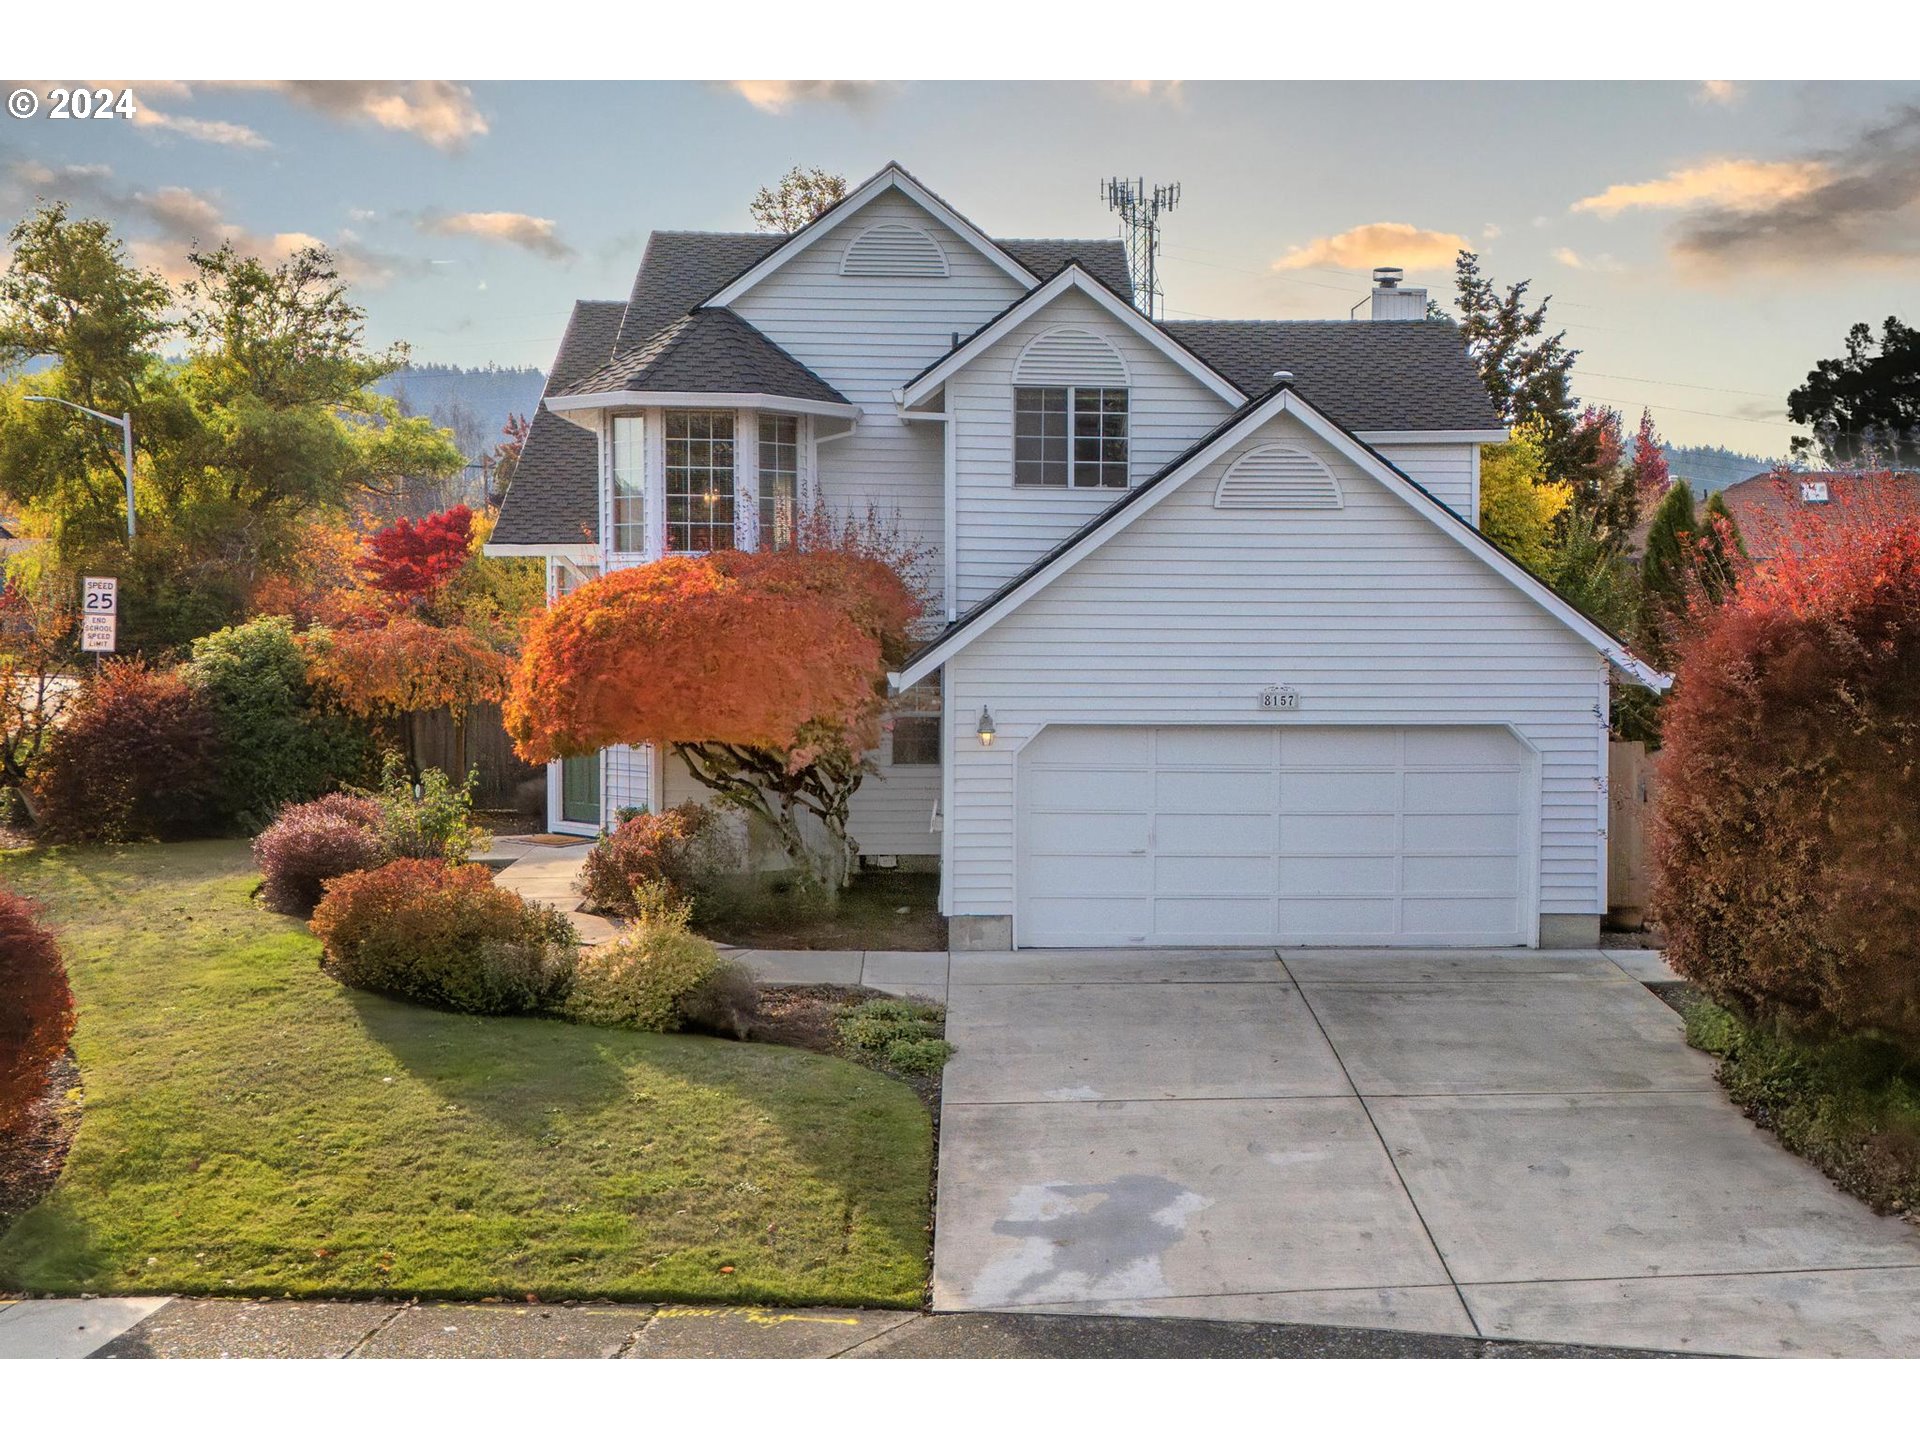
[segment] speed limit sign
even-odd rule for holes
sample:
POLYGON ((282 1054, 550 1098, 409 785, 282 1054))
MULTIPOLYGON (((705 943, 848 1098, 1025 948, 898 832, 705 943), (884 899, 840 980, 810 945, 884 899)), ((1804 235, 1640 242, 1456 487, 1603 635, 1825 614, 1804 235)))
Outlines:
POLYGON ((90 653, 113 653, 117 647, 117 579, 113 577, 83 577, 81 628, 81 650, 90 653))

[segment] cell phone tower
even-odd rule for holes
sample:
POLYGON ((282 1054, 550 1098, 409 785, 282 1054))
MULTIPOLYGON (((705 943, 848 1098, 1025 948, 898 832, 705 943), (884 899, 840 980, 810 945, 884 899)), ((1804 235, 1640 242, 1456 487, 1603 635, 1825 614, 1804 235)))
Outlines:
POLYGON ((1176 207, 1181 196, 1181 184, 1156 185, 1149 191, 1143 179, 1127 180, 1116 177, 1105 182, 1104 197, 1109 208, 1120 216, 1127 251, 1136 307, 1150 319, 1158 319, 1162 299, 1157 277, 1160 216, 1176 207))

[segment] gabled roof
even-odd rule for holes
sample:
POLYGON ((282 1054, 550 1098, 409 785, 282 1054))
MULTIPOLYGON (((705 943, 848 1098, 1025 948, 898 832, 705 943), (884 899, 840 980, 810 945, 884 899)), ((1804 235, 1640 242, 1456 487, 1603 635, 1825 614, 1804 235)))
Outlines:
POLYGON ((691 312, 731 280, 785 242, 786 235, 756 232, 653 231, 649 238, 634 280, 615 348, 621 351, 637 348, 666 326, 691 312))
POLYGON ((708 296, 706 304, 728 306, 770 274, 829 235, 882 194, 898 190, 974 246, 981 255, 1025 288, 1034 285, 1038 277, 965 217, 895 162, 890 162, 799 230, 781 238, 774 249, 708 296))
POLYGON ((1551 590, 1474 527, 1369 446, 1319 411, 1289 384, 1283 382, 1245 404, 1151 477, 1054 547, 914 653, 889 679, 897 691, 922 679, 1174 492, 1181 482, 1230 451, 1234 445, 1280 414, 1291 414, 1333 448, 1431 520, 1441 532, 1527 596, 1639 684, 1656 691, 1667 689, 1672 679, 1636 658, 1620 638, 1551 590))
MULTIPOLYGON (((543 394, 488 544, 492 546, 589 545, 598 542, 597 443, 593 435, 549 410, 543 394)), ((576 301, 547 382, 547 393, 555 393, 605 363, 611 354, 626 305, 619 301, 576 301)))
POLYGON ((611 362, 569 386, 562 393, 571 398, 633 392, 763 394, 844 406, 851 403, 838 391, 738 315, 723 309, 701 309, 673 321, 636 347, 619 353, 611 362))
POLYGON ((1291 371, 1294 387, 1334 422, 1357 432, 1432 430, 1493 431, 1504 429, 1464 346, 1459 329, 1449 321, 1168 321, 1161 327, 1250 396, 1264 393, 1274 382, 1275 371, 1291 371))
POLYGON ((900 404, 910 406, 926 400, 951 376, 967 366, 1023 322, 1071 290, 1084 295, 1224 401, 1236 405, 1245 398, 1239 388, 1134 308, 1129 298, 1119 294, 1074 260, 1052 279, 1034 287, 905 384, 896 395, 900 404))

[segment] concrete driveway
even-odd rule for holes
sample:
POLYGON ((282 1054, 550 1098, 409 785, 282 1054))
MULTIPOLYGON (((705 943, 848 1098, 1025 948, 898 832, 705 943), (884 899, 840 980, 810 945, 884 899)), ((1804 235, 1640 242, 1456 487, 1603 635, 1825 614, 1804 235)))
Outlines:
POLYGON ((1710 1060, 1685 1046, 1677 1016, 1601 951, 1258 951, 957 952, 951 959, 948 1028, 958 1051, 945 1076, 934 1307, 1165 1316, 1383 1327, 1439 1333, 1734 1354, 1920 1355, 1920 1227, 1875 1215, 1750 1124, 1713 1084, 1710 1060))

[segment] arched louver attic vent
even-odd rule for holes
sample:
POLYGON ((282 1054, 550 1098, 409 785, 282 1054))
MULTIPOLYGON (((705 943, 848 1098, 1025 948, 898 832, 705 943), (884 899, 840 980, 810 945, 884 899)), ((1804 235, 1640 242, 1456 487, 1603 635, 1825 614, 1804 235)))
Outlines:
POLYGON ((893 276, 941 278, 949 274, 946 255, 934 237, 920 228, 902 222, 883 222, 866 229, 849 243, 843 257, 840 274, 851 276, 893 276))
POLYGON ((1341 508, 1343 501, 1338 482, 1324 463, 1307 452, 1288 446, 1265 446, 1249 452, 1236 461, 1218 483, 1214 503, 1220 509, 1320 509, 1341 508))
POLYGON ((1126 387, 1129 381, 1125 360, 1110 342, 1089 330, 1063 326, 1045 332, 1030 342, 1021 354, 1015 368, 1014 383, 1019 386, 1051 386, 1126 387))

